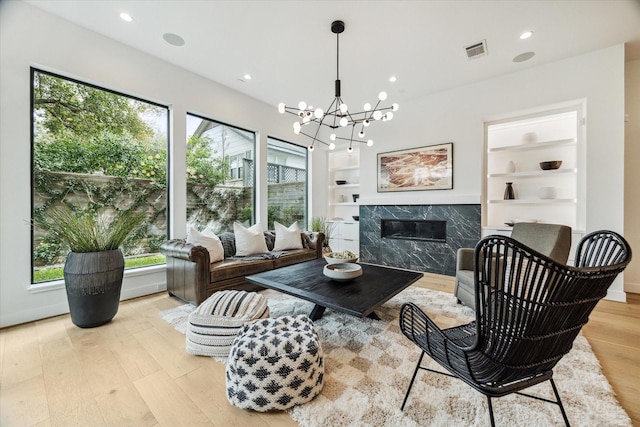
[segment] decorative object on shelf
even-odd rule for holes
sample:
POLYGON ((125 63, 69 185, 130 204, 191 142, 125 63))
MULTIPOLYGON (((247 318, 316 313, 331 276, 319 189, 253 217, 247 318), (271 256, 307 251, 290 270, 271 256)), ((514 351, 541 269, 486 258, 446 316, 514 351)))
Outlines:
POLYGON ((543 170, 554 170, 559 169, 562 164, 562 160, 554 160, 552 161, 544 161, 539 163, 540 168, 543 170))
POLYGON ((398 111, 398 104, 395 103, 388 107, 381 107, 380 103, 386 100, 387 95, 384 91, 379 93, 377 103, 373 107, 368 103, 364 104, 363 111, 357 112, 352 112, 341 98, 341 82, 339 78, 339 34, 345 30, 345 22, 337 20, 331 24, 331 31, 336 34, 337 46, 336 65, 335 96, 328 108, 324 111, 320 108, 314 108, 303 101, 299 103, 297 108, 287 106, 283 103, 278 104, 278 110, 281 114, 288 113, 296 115, 301 119, 293 124, 294 133, 303 135, 312 139, 311 143, 308 148, 312 152, 316 141, 325 145, 331 150, 336 149, 333 141, 340 140, 350 142, 347 151, 353 151, 354 136, 357 126, 361 127, 356 142, 365 143, 369 146, 373 145, 372 139, 364 140, 365 135, 364 128, 368 126, 374 121, 385 121, 393 119, 393 112, 398 111), (351 127, 350 137, 339 137, 333 132, 329 137, 332 143, 326 143, 320 139, 320 131, 324 125, 333 130, 351 127), (302 130, 313 123, 318 126, 307 134, 302 130))
POLYGON ((512 173, 516 172, 516 166, 514 162, 510 160, 506 163, 505 172, 508 173, 512 173))
POLYGON ((535 132, 528 132, 523 135, 522 139, 524 143, 528 144, 537 142, 537 133, 535 132))
POLYGON ((541 187, 538 192, 538 197, 541 199, 555 199, 557 196, 557 191, 556 187, 552 186, 548 186, 544 187, 541 187))
POLYGON ((354 203, 357 202, 357 201, 359 198, 360 197, 359 194, 352 194, 352 198, 354 203))
POLYGON ((359 215, 353 215, 352 217, 355 221, 359 221, 359 215))
POLYGON ((513 200, 516 198, 512 183, 513 182, 507 182, 505 183, 504 200, 513 200))
POLYGON ((335 181, 336 185, 343 185, 347 183, 347 181, 345 180, 337 180, 335 181))
POLYGON ((385 153, 377 153, 378 177, 377 192, 383 192, 427 190, 442 190, 453 189, 453 142, 448 143, 385 153))
POLYGON ((353 263, 334 263, 325 265, 323 269, 323 274, 328 277, 334 280, 339 281, 349 281, 354 279, 362 275, 362 269, 360 265, 353 263))

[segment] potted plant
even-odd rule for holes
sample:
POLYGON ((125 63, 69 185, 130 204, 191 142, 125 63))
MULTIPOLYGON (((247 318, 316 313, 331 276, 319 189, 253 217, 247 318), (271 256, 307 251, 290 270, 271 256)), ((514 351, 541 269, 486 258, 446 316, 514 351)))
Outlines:
POLYGON ((332 251, 330 247, 330 237, 334 228, 335 228, 335 223, 331 222, 327 222, 326 217, 313 217, 311 221, 311 231, 318 232, 322 232, 325 236, 323 243, 323 253, 331 253, 332 251))
POLYGON ((68 208, 60 207, 49 210, 48 219, 40 217, 33 221, 40 227, 52 233, 70 248, 64 267, 64 279, 72 322, 78 327, 87 328, 99 326, 108 322, 114 317, 118 310, 124 270, 124 257, 120 247, 142 224, 146 217, 144 213, 134 211, 118 212, 110 216, 91 211, 83 211, 75 212, 68 208))

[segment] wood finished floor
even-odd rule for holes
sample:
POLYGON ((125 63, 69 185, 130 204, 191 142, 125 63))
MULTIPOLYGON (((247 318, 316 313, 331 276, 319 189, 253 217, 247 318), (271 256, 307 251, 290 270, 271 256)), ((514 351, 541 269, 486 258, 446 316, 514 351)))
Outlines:
MULTIPOLYGON (((189 356, 184 349, 184 337, 158 316, 158 312, 182 304, 164 293, 122 302, 118 314, 112 322, 99 328, 81 329, 74 326, 67 315, 42 320, 0 330, 0 426, 234 426, 273 427, 298 425, 284 412, 264 414, 241 410, 230 405, 225 398, 224 365, 205 357, 189 356)), ((640 295, 630 294, 628 304, 603 301, 598 305, 584 331, 620 401, 636 427, 640 425, 640 295)), ((453 288, 452 278, 426 274, 415 286, 451 292, 453 288)))

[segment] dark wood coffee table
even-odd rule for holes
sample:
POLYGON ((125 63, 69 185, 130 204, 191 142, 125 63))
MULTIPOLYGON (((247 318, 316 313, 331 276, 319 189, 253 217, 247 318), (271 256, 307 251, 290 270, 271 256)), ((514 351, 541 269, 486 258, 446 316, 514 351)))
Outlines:
POLYGON ((309 316, 313 321, 321 318, 326 308, 346 313, 357 317, 379 319, 373 310, 422 277, 422 273, 368 264, 360 263, 363 270, 363 275, 349 282, 338 282, 323 275, 323 268, 327 264, 323 258, 276 269, 245 277, 250 282, 306 300, 316 304, 309 316))

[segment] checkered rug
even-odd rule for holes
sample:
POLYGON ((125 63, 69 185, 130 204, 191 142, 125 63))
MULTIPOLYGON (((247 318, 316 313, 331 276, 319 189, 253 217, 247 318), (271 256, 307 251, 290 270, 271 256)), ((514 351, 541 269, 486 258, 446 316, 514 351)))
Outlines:
MULTIPOLYGON (((419 349, 401 334, 398 323, 399 309, 404 302, 413 301, 443 328, 465 323, 473 319, 468 309, 457 304, 451 294, 413 287, 409 287, 375 311, 382 320, 361 319, 329 310, 325 311, 323 318, 315 322, 325 356, 325 374, 324 387, 320 395, 310 402, 289 410, 291 417, 303 427, 329 426, 489 426, 489 419, 486 398, 459 380, 423 371, 419 372, 404 412, 399 409, 420 353, 419 349)), ((576 339, 573 350, 556 366, 554 378, 572 426, 632 426, 629 417, 618 403, 586 339, 581 335, 576 339)), ((558 406, 515 395, 493 400, 496 425, 559 426, 564 425, 558 406)), ((310 313, 313 304, 273 291, 262 291, 268 298, 272 317, 310 313)), ((180 331, 185 315, 193 306, 183 306, 160 314, 180 331)), ((548 398, 554 397, 548 382, 530 388, 529 392, 548 398)), ((438 368, 437 364, 429 359, 431 368, 438 368)))

